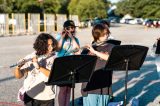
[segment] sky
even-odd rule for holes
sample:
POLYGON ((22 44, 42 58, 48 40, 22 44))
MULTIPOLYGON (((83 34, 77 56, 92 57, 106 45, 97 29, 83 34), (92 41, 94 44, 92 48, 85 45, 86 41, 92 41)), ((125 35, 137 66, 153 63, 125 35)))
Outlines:
POLYGON ((121 0, 108 0, 111 1, 113 3, 115 3, 121 0))

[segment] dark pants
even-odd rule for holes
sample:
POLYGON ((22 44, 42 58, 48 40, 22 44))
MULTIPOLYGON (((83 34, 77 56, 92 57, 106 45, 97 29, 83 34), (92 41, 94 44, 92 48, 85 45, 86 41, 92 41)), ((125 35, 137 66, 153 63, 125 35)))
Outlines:
POLYGON ((24 102, 25 106, 54 106, 54 99, 48 100, 36 100, 30 97, 26 94, 24 96, 24 102))

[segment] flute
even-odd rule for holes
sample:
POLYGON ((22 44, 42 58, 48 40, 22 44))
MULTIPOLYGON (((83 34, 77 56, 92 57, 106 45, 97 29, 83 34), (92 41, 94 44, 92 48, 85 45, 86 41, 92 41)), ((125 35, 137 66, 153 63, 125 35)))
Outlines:
MULTIPOLYGON (((9 66, 10 68, 14 68, 13 67, 21 65, 27 62, 32 61, 33 58, 28 58, 30 59, 22 59, 22 61, 16 63, 9 66)), ((41 55, 36 57, 38 58, 36 59, 39 59, 43 57, 46 57, 44 59, 49 57, 50 56, 52 55, 47 56, 45 55, 41 55)), ((54 52, 50 54, 55 54, 55 52, 54 52)))
MULTIPOLYGON (((82 46, 82 47, 71 50, 66 53, 66 54, 75 53, 79 51, 80 50, 87 49, 89 47, 86 46, 82 46)), ((94 42, 91 46, 95 49, 97 46, 96 42, 95 44, 94 42)), ((98 45, 102 45, 102 43, 101 43, 98 45)), ((104 43, 103 42, 103 44, 104 44, 104 43)))
POLYGON ((16 67, 14 66, 19 66, 23 64, 32 60, 34 58, 31 58, 27 59, 22 59, 22 61, 16 63, 9 66, 11 68, 16 67))
MULTIPOLYGON (((104 45, 109 42, 110 40, 102 41, 102 42, 96 43, 96 42, 93 42, 91 46, 93 47, 93 49, 96 49, 98 46, 101 46, 104 45)), ((75 53, 78 52, 79 50, 87 49, 87 46, 83 46, 79 48, 77 48, 73 50, 68 51, 67 53, 64 54, 70 54, 70 53, 75 53)), ((114 41, 117 41, 117 43, 119 42, 118 40, 114 40, 114 41)), ((113 40, 112 40, 113 41, 113 40)))
POLYGON ((75 53, 79 51, 80 50, 82 50, 88 47, 85 46, 71 50, 64 54, 67 55, 73 53, 75 53))
POLYGON ((82 50, 88 47, 84 46, 83 47, 77 48, 73 50, 69 51, 69 53, 75 53, 79 51, 80 50, 82 50))

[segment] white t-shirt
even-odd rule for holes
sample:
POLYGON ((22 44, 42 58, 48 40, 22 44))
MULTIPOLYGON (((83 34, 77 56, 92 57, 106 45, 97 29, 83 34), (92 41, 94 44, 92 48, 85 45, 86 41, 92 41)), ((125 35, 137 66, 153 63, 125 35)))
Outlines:
MULTIPOLYGON (((29 96, 34 99, 39 100, 50 100, 54 98, 55 98, 55 87, 50 85, 51 86, 48 86, 44 83, 48 81, 48 77, 46 76, 41 72, 35 68, 34 67, 31 61, 29 61, 21 68, 29 68, 30 71, 28 73, 24 81, 24 85, 23 85, 26 92, 28 96, 29 96)), ((40 56, 38 59, 38 61, 39 65, 49 70, 51 70, 52 65, 54 60, 57 56, 56 55, 52 55, 48 57, 47 58, 44 54, 44 56, 40 56)), ((34 57, 35 55, 35 53, 33 53, 25 57, 25 59, 29 59, 34 57)))

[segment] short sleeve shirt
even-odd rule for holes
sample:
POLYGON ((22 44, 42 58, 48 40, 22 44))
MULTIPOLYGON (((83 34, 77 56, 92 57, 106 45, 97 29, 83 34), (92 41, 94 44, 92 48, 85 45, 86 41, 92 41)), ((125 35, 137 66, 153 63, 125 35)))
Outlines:
MULTIPOLYGON (((28 68, 29 72, 28 72, 26 77, 24 81, 24 87, 27 94, 29 96, 34 99, 39 100, 50 100, 54 98, 55 98, 55 87, 53 86, 47 85, 44 83, 48 81, 48 77, 46 76, 41 72, 35 68, 34 67, 31 61, 29 61, 21 68, 28 68)), ((52 55, 48 57, 44 56, 40 56, 38 59, 38 63, 41 64, 39 65, 49 70, 51 70, 51 68, 55 58, 57 57, 56 55, 52 55)), ((35 53, 33 53, 25 57, 25 59, 33 58, 35 55, 35 53)))
MULTIPOLYGON (((62 47, 60 51, 57 53, 58 57, 67 56, 68 55, 72 55, 71 51, 74 50, 73 46, 71 42, 71 39, 69 38, 65 39, 64 39, 62 43, 62 47)), ((61 34, 57 34, 56 39, 59 41, 61 38, 61 34)), ((75 36, 75 39, 79 46, 79 41, 75 36)))

